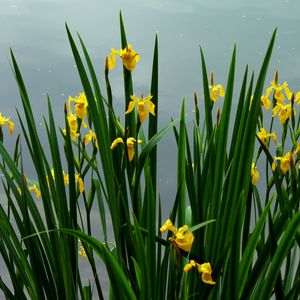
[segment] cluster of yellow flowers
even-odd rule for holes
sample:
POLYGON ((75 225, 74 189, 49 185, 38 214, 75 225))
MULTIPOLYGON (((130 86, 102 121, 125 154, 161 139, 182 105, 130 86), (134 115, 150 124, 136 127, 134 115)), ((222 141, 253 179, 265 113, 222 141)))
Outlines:
POLYGON ((266 93, 261 96, 261 102, 268 111, 271 105, 270 95, 274 90, 274 100, 276 101, 275 105, 272 110, 272 117, 278 116, 281 124, 283 124, 292 117, 292 113, 296 114, 296 111, 294 107, 292 107, 292 101, 298 105, 300 105, 300 90, 296 93, 292 93, 288 86, 288 84, 285 80, 281 86, 278 82, 278 71, 276 71, 273 81, 271 81, 270 86, 266 89, 266 93), (284 103, 286 99, 289 103, 284 103))
MULTIPOLYGON (((116 64, 116 54, 118 54, 122 60, 124 67, 131 72, 135 70, 136 64, 140 59, 139 53, 138 55, 129 43, 125 49, 116 50, 112 48, 110 56, 107 60, 108 67, 110 70, 114 68, 116 64)), ((142 124, 148 117, 149 113, 155 116, 155 104, 150 100, 154 97, 149 94, 145 99, 142 94, 141 99, 133 95, 130 96, 131 100, 128 105, 128 107, 125 114, 130 114, 137 106, 137 111, 140 123, 142 124)), ((125 139, 121 137, 116 138, 112 143, 110 148, 113 149, 119 144, 126 144, 129 162, 133 161, 135 154, 135 143, 140 144, 142 143, 142 141, 131 136, 125 139)))
MULTIPOLYGON (((296 110, 294 106, 295 104, 300 105, 300 91, 294 93, 290 90, 286 81, 282 84, 278 84, 278 70, 275 73, 274 79, 267 88, 265 94, 261 96, 261 104, 268 110, 270 109, 272 101, 271 102, 270 98, 273 91, 273 95, 274 105, 272 111, 272 119, 277 115, 279 120, 282 125, 296 115, 296 110)), ((275 156, 272 165, 272 171, 274 172, 276 168, 276 161, 280 161, 280 168, 283 173, 287 173, 289 169, 294 167, 297 155, 300 151, 300 143, 298 143, 294 152, 294 154, 290 150, 282 156, 275 156)), ((267 132, 264 127, 261 127, 259 132, 257 134, 258 137, 267 149, 269 148, 270 141, 272 138, 276 146, 278 145, 277 137, 275 132, 267 132)), ((251 171, 252 179, 252 184, 254 184, 258 181, 259 177, 259 173, 255 167, 255 163, 252 163, 251 171)), ((300 169, 300 164, 298 166, 300 169)))
MULTIPOLYGON (((27 185, 27 180, 25 176, 24 175, 24 179, 26 184, 29 191, 34 191, 36 196, 36 198, 40 198, 41 194, 39 187, 35 184, 30 185, 27 185)), ((84 183, 82 179, 79 174, 75 174, 75 182, 78 183, 80 193, 82 193, 84 190, 84 183)), ((62 172, 63 176, 65 185, 69 184, 69 175, 63 171, 62 172)), ((52 167, 51 172, 53 180, 55 180, 55 175, 54 170, 52 167)), ((21 189, 22 188, 18 187, 18 192, 19 190, 20 195, 22 195, 21 189)), ((48 176, 46 177, 48 184, 49 187, 50 185, 48 177, 48 176)))
MULTIPOLYGON (((177 229, 169 218, 165 223, 160 229, 161 232, 171 231, 173 233, 173 237, 168 238, 174 246, 187 252, 190 252, 194 239, 193 233, 188 231, 189 227, 186 225, 177 229)), ((212 271, 210 263, 206 263, 200 264, 194 261, 195 260, 190 260, 188 264, 184 268, 184 272, 187 272, 194 268, 201 274, 202 281, 207 284, 213 285, 217 282, 214 282, 211 275, 212 271)))
MULTIPOLYGON (((70 129, 70 133, 71 139, 75 141, 78 136, 79 136, 78 127, 78 119, 80 119, 82 124, 84 128, 87 128, 87 124, 85 122, 84 118, 86 117, 88 108, 88 102, 85 93, 81 93, 76 97, 69 97, 68 100, 68 114, 67 118, 69 125, 70 129), (75 114, 73 113, 71 105, 72 103, 74 104, 75 112, 75 114)), ((84 137, 84 142, 85 146, 89 144, 92 140, 95 141, 95 145, 97 149, 98 147, 98 140, 97 142, 95 131, 94 133, 92 129, 89 129, 89 133, 87 133, 84 137)), ((66 129, 64 129, 64 134, 66 134, 66 129)))
MULTIPOLYGON (((82 179, 79 174, 75 174, 75 182, 78 183, 80 193, 82 193, 84 190, 84 183, 82 179)), ((64 172, 64 170, 62 171, 64 182, 65 185, 69 184, 69 176, 68 174, 64 172)), ((55 179, 55 175, 53 167, 51 170, 51 174, 54 181, 55 179)), ((48 183, 48 187, 50 185, 49 181, 48 176, 46 178, 48 183)))

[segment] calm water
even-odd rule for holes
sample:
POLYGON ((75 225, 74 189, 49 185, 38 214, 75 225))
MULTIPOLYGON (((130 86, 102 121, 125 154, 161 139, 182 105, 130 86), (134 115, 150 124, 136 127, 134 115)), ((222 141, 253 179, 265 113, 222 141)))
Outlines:
MULTIPOLYGON (((64 27, 66 21, 73 33, 79 32, 88 48, 101 82, 103 84, 103 68, 105 56, 109 53, 111 47, 120 48, 118 13, 122 10, 128 40, 141 55, 141 59, 133 75, 135 95, 148 94, 150 84, 153 47, 155 34, 159 36, 159 110, 161 127, 172 117, 179 117, 182 98, 187 97, 187 112, 191 120, 193 106, 192 95, 195 90, 201 99, 202 91, 199 51, 199 44, 203 47, 209 72, 214 71, 216 81, 225 85, 233 45, 237 42, 237 76, 236 86, 239 87, 241 77, 246 64, 256 71, 260 65, 272 32, 277 25, 278 33, 269 71, 268 82, 272 79, 275 69, 279 68, 281 81, 287 80, 292 89, 300 90, 300 41, 299 37, 300 19, 300 2, 295 0, 281 0, 249 1, 233 0, 215 1, 178 0, 170 1, 162 0, 140 1, 134 0, 118 1, 39 0, 0 0, 0 111, 16 120, 15 107, 22 109, 9 61, 9 46, 13 49, 24 77, 41 130, 42 126, 40 112, 46 113, 46 92, 51 97, 58 125, 63 125, 63 104, 69 95, 75 96, 82 90, 74 63, 64 27)), ((174 162, 176 158, 176 150, 172 133, 160 145, 159 188, 166 212, 175 195, 174 162)), ((118 111, 120 115, 124 112, 123 87, 120 63, 111 74, 111 82, 118 111)), ((6 138, 8 146, 14 143, 6 138)))

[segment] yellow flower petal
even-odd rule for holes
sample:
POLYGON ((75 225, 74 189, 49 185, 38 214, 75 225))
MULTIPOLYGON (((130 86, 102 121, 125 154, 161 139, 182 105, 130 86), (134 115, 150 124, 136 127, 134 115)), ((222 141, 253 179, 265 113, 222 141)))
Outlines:
POLYGON ((146 108, 144 103, 142 102, 141 101, 138 105, 138 113, 141 124, 142 123, 147 119, 148 113, 148 112, 146 108))
POLYGON ((117 54, 120 52, 112 48, 111 51, 108 61, 108 67, 110 70, 114 69, 114 68, 116 64, 116 54, 117 54))
POLYGON ((134 101, 130 101, 128 105, 128 108, 126 112, 124 113, 126 114, 130 113, 130 111, 131 113, 137 103, 134 101))
POLYGON ((260 175, 258 171, 255 167, 255 164, 256 163, 252 162, 251 172, 252 180, 252 184, 256 184, 259 179, 260 175))
POLYGON ((119 137, 120 138, 116 138, 112 143, 110 149, 114 149, 119 143, 125 144, 124 143, 123 139, 119 137))
POLYGON ((39 189, 36 185, 36 184, 31 185, 33 186, 28 187, 28 190, 31 191, 33 190, 35 192, 36 198, 40 198, 41 194, 40 190, 39 189))
POLYGON ((166 232, 168 230, 172 231, 173 233, 177 231, 176 227, 175 227, 170 219, 167 219, 167 220, 164 225, 160 227, 160 231, 162 232, 166 232))
POLYGON ((79 174, 75 174, 75 182, 77 182, 79 186, 79 190, 81 194, 84 190, 84 184, 82 179, 79 174))
POLYGON ((4 117, 0 111, 0 127, 3 127, 1 126, 6 125, 8 127, 10 134, 13 134, 14 128, 14 123, 10 121, 10 118, 4 117))

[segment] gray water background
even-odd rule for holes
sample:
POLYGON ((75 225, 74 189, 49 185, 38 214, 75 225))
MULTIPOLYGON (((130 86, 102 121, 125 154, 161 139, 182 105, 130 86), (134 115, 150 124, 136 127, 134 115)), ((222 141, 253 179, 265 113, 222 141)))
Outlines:
MULTIPOLYGON (((202 110, 202 84, 199 45, 204 49, 208 72, 214 71, 216 83, 226 84, 227 76, 233 45, 237 43, 236 90, 239 89, 246 64, 257 74, 273 30, 278 26, 278 32, 267 79, 266 85, 271 81, 275 70, 279 68, 280 82, 287 80, 292 90, 300 90, 300 40, 299 36, 300 22, 300 1, 293 0, 240 1, 236 0, 212 1, 195 0, 175 1, 158 0, 146 1, 128 0, 124 1, 32 0, 0 0, 0 111, 17 123, 16 107, 22 111, 20 99, 10 65, 9 48, 11 47, 15 54, 23 75, 40 129, 44 132, 41 113, 47 114, 46 105, 46 92, 50 95, 58 127, 63 125, 63 105, 69 96, 75 96, 82 90, 64 26, 66 21, 74 36, 77 30, 83 39, 93 61, 104 95, 105 89, 103 78, 105 56, 109 54, 111 47, 120 49, 119 11, 122 10, 128 40, 141 57, 133 76, 135 95, 148 94, 150 88, 152 59, 155 33, 159 36, 159 127, 163 127, 171 118, 179 116, 182 98, 186 97, 187 119, 190 123, 193 117, 193 91, 197 92, 202 110)), ((176 145, 171 132, 159 144, 158 185, 164 211, 168 213, 176 193, 176 145)), ((115 70, 111 72, 110 76, 117 113, 123 117, 124 107, 122 72, 120 60, 115 70)), ((4 128, 6 146, 12 147, 20 128, 16 123, 16 129, 12 139, 4 128)), ((31 168, 30 161, 24 161, 28 176, 34 178, 35 174, 31 168)), ((233 108, 238 101, 235 97, 233 108)), ((6 200, 1 196, 1 204, 6 200)))

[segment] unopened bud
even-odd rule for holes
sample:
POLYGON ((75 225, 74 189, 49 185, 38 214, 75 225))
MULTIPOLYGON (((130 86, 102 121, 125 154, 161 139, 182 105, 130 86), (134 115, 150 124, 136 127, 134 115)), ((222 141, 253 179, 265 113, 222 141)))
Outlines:
POLYGON ((293 169, 294 167, 294 159, 292 154, 290 151, 290 158, 289 156, 290 160, 290 168, 293 169))
POLYGON ((108 62, 108 56, 106 56, 105 63, 105 75, 107 75, 109 71, 108 62))
POLYGON ((215 73, 211 72, 210 77, 210 81, 212 86, 214 86, 214 74, 215 73))
POLYGON ((196 92, 194 92, 194 101, 196 107, 198 105, 198 101, 196 92))
POLYGON ((221 114, 221 110, 220 107, 217 107, 216 115, 217 123, 219 123, 221 114))
POLYGON ((278 84, 278 80, 279 74, 278 76, 278 71, 277 69, 274 76, 274 80, 275 84, 278 84))
POLYGON ((27 179, 25 175, 23 177, 24 184, 27 189, 28 186, 27 179))
POLYGON ((67 114, 67 103, 64 103, 64 112, 66 116, 67 114))

